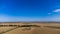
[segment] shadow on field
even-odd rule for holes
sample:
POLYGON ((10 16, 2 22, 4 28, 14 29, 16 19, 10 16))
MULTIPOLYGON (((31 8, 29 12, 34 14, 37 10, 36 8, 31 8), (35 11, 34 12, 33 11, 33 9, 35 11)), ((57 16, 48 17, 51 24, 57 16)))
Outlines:
POLYGON ((0 25, 0 27, 39 27, 41 26, 35 25, 0 25))

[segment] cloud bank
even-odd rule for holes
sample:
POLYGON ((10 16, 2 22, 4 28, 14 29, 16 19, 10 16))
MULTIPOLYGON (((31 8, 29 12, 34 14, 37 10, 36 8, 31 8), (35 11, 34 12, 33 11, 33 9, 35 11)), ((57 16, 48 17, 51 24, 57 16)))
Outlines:
POLYGON ((27 17, 17 16, 11 16, 3 14, 0 14, 0 22, 10 22, 21 21, 40 21, 40 18, 31 17, 27 17))
POLYGON ((27 22, 30 21, 60 21, 60 16, 54 15, 54 16, 42 17, 28 17, 16 16, 11 16, 3 14, 0 14, 0 22, 13 22, 24 21, 24 22, 27 21, 27 22))

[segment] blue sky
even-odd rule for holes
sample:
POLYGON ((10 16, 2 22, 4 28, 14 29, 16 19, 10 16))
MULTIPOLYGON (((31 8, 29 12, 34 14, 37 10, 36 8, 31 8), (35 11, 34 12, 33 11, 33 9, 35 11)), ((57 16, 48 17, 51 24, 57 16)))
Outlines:
POLYGON ((13 21, 60 21, 60 0, 0 0, 0 22, 4 22, 13 21))

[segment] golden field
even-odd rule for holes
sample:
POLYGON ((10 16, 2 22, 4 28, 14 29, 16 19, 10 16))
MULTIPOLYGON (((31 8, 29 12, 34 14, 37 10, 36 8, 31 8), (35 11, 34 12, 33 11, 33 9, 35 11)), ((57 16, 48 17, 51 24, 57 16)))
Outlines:
POLYGON ((0 23, 1 26, 0 26, 0 34, 60 34, 60 23, 0 23), (2 25, 7 25, 7 26, 2 26, 2 25), (19 27, 16 26, 16 25, 19 25, 19 27), (23 26, 23 25, 27 25, 27 26, 23 26), (15 26, 12 26, 12 25, 15 25, 15 26), (29 25, 32 25, 32 26, 29 26, 29 25), (36 27, 34 25, 37 25, 36 27), (9 24, 10 26, 8 26, 9 24), (38 28, 37 26, 39 26, 38 28), (23 26, 23 27, 22 27, 23 26), (33 26, 33 27, 32 26, 33 26))

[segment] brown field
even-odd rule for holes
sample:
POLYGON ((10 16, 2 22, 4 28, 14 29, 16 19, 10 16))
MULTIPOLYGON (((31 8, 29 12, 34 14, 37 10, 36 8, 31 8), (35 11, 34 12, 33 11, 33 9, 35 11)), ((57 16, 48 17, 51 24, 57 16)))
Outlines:
POLYGON ((60 34, 60 23, 0 23, 0 34, 60 34), (15 26, 13 26, 14 24, 15 26), (3 25, 5 26, 2 26, 3 25), (6 25, 7 25, 7 26, 6 27, 6 25), (16 26, 16 25, 17 25, 18 26, 16 26), (24 26, 23 27, 23 25, 24 25, 24 26), (32 25, 32 26, 31 27, 31 25, 32 25))

